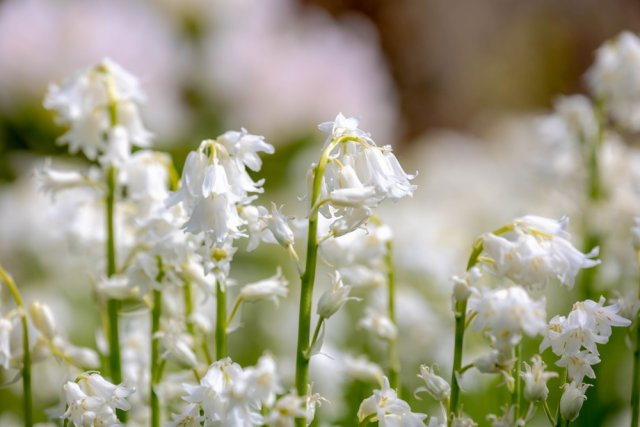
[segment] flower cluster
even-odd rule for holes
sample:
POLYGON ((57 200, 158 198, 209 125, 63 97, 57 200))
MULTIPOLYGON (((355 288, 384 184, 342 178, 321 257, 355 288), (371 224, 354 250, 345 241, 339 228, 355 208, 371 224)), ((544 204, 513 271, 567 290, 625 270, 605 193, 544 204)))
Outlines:
POLYGON ((63 417, 73 422, 75 426, 100 425, 111 426, 119 424, 116 414, 117 409, 128 411, 132 407, 126 399, 134 393, 134 389, 121 385, 115 385, 106 380, 100 375, 96 373, 90 373, 79 376, 77 381, 67 381, 64 386, 64 391, 67 407, 63 417))
POLYGON ((636 72, 640 67, 640 39, 634 34, 630 32, 623 32, 616 39, 609 42, 598 49, 595 63, 587 74, 587 80, 591 89, 596 97, 604 102, 605 107, 619 124, 633 131, 638 131, 640 127, 640 78, 636 72))
POLYGON ((144 100, 144 95, 136 78, 110 59, 104 59, 100 64, 79 71, 65 81, 62 86, 51 85, 43 105, 48 109, 55 110, 59 115, 61 123, 71 127, 60 139, 60 144, 67 144, 71 153, 82 151, 89 159, 94 160, 100 156, 105 156, 104 159, 112 161, 123 153, 127 155, 130 150, 130 144, 145 147, 150 144, 151 134, 143 127, 137 105, 144 100))
POLYGON ((355 117, 348 118, 339 113, 334 121, 322 123, 319 128, 328 134, 325 149, 328 153, 328 161, 322 178, 321 191, 318 202, 330 204, 319 211, 330 220, 330 233, 335 236, 341 236, 359 227, 368 220, 372 213, 371 209, 385 199, 397 200, 412 195, 416 187, 410 182, 415 176, 405 173, 389 146, 378 147, 368 133, 358 128, 359 122, 355 117))
POLYGON ((213 244, 222 245, 227 238, 236 238, 242 235, 241 229, 246 223, 239 214, 238 206, 249 204, 255 198, 252 194, 261 193, 263 181, 254 182, 247 172, 246 168, 256 171, 261 168, 261 160, 256 153, 261 152, 273 153, 273 147, 265 142, 262 138, 243 131, 230 131, 213 140, 204 140, 197 151, 189 153, 183 171, 180 189, 172 195, 168 202, 169 206, 182 202, 190 218, 184 225, 185 230, 194 234, 204 233, 213 244))
POLYGON ((313 419, 315 406, 320 402, 318 396, 299 397, 293 394, 287 394, 278 398, 282 390, 276 370, 275 360, 271 356, 265 355, 260 358, 256 366, 244 368, 227 358, 218 361, 212 364, 198 385, 184 385, 187 394, 182 397, 188 404, 179 415, 174 414, 171 426, 196 425, 203 421, 207 426, 211 423, 234 426, 268 425, 279 426, 293 425, 293 418, 310 416, 309 422, 313 419))
POLYGON ((565 385, 565 391, 562 398, 567 415, 563 415, 566 419, 573 420, 578 416, 587 385, 583 384, 584 377, 595 379, 595 375, 592 365, 599 363, 600 359, 597 344, 606 344, 611 336, 613 326, 624 327, 631 325, 631 321, 618 315, 620 307, 616 305, 605 306, 606 299, 602 298, 597 302, 589 300, 576 303, 568 316, 556 316, 550 320, 543 341, 540 346, 540 352, 550 347, 555 354, 562 357, 555 363, 559 366, 566 368, 570 383, 565 385), (575 409, 576 401, 580 401, 579 405, 575 409))
POLYGON ((494 270, 496 274, 509 278, 516 284, 530 288, 544 286, 553 278, 559 279, 561 283, 570 288, 574 286, 575 278, 580 269, 594 267, 601 261, 591 259, 599 254, 598 248, 594 248, 590 253, 584 254, 576 249, 568 240, 570 236, 566 229, 568 222, 568 218, 564 217, 559 220, 555 220, 534 216, 525 216, 516 220, 500 234, 490 233, 483 236, 483 244, 484 252, 487 256, 486 265, 494 270))

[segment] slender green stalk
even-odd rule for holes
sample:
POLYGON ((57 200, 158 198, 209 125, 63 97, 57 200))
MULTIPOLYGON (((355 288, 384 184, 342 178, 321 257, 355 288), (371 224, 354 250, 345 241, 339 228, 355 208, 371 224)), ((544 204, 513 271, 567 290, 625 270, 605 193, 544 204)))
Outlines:
MULTIPOLYGON (((460 301, 456 301, 454 308, 455 327, 454 350, 453 367, 451 379, 451 393, 448 425, 450 426, 454 415, 458 413, 460 389, 458 381, 458 374, 461 374, 463 346, 464 342, 464 334, 466 326, 467 299, 460 301)), ((483 241, 480 237, 474 243, 467 265, 467 272, 476 265, 479 257, 483 250, 483 241)), ((499 234, 509 231, 511 227, 507 226, 493 232, 499 234)))
POLYGON ((516 363, 514 367, 513 374, 515 382, 514 391, 512 395, 512 400, 511 404, 515 406, 515 416, 518 418, 521 412, 522 388, 522 380, 520 375, 522 360, 522 341, 516 347, 516 363))
MULTIPOLYGON (((636 313, 635 325, 636 331, 634 339, 634 354, 632 383, 631 402, 632 411, 631 420, 631 427, 638 427, 640 414, 640 318, 639 313, 636 313)), ((640 262, 640 250, 635 254, 640 262)), ((640 287, 639 289, 639 299, 640 297, 640 287)))
MULTIPOLYGON (((394 325, 397 326, 395 306, 395 272, 392 249, 392 241, 388 240, 386 243, 386 247, 385 260, 387 272, 388 302, 388 314, 389 318, 394 325)), ((401 367, 397 346, 397 338, 388 341, 389 360, 389 378, 390 386, 395 389, 400 393, 400 388, 399 375, 401 367)))
POLYGON ((194 326, 191 320, 191 317, 193 313, 193 303, 191 289, 191 283, 186 279, 183 284, 184 309, 185 311, 185 326, 188 333, 194 338, 195 332, 194 326))
POLYGON ((151 427, 160 427, 160 404, 156 389, 159 382, 159 345, 157 333, 160 329, 160 320, 162 308, 162 292, 154 288, 153 293, 152 322, 151 339, 151 363, 150 394, 151 427))
MULTIPOLYGON (((151 314, 151 332, 150 336, 151 358, 151 371, 149 387, 151 419, 151 427, 160 427, 160 405, 158 396, 156 392, 157 386, 160 381, 160 375, 159 364, 160 360, 159 353, 159 343, 157 334, 160 330, 160 321, 162 310, 162 294, 160 290, 154 288, 152 292, 153 298, 153 304, 151 314)), ((162 259, 158 256, 158 274, 156 278, 157 285, 160 285, 164 277, 164 272, 162 259)))
POLYGON ((322 317, 320 317, 317 322, 307 353, 309 358, 310 357, 312 356, 311 351, 316 344, 323 324, 326 319, 322 317))
POLYGON ((455 311, 454 315, 455 319, 455 332, 454 351, 453 368, 451 380, 451 392, 449 426, 451 424, 452 417, 457 414, 458 409, 460 388, 458 383, 458 379, 457 375, 461 368, 464 337, 464 328, 466 316, 467 302, 466 300, 464 301, 457 301, 455 304, 455 311))
MULTIPOLYGON (((111 166, 107 171, 106 217, 107 239, 106 243, 107 263, 107 278, 112 276, 117 272, 116 262, 115 223, 114 219, 116 180, 117 172, 115 167, 111 166)), ((119 308, 119 301, 114 299, 108 299, 107 304, 109 339, 109 359, 111 376, 114 383, 118 384, 122 382, 119 338, 118 314, 119 308)))
POLYGON ((234 302, 231 311, 226 320, 226 323, 227 327, 230 325, 234 318, 236 313, 243 301, 243 299, 241 295, 239 295, 234 302))
MULTIPOLYGON (((595 109, 595 113, 597 118, 598 130, 595 140, 588 140, 582 136, 586 156, 585 160, 587 172, 587 182, 586 191, 588 201, 587 214, 583 216, 583 236, 584 234, 583 248, 584 252, 589 252, 595 247, 601 247, 602 239, 599 233, 591 228, 589 220, 590 216, 588 213, 593 207, 605 197, 603 185, 601 177, 598 154, 604 140, 604 128, 606 119, 602 102, 596 102, 595 109)), ((582 272, 580 283, 580 290, 584 299, 593 298, 593 289, 598 270, 591 268, 582 272)))
POLYGON ((33 410, 32 397, 31 374, 31 356, 29 344, 28 323, 26 311, 20 294, 15 283, 9 274, 0 266, 0 278, 7 286, 16 304, 20 310, 23 339, 23 367, 22 371, 23 387, 23 402, 24 422, 26 427, 31 427, 33 424, 33 410))
MULTIPOLYGON (((309 344, 313 289, 314 285, 317 260, 318 242, 317 230, 318 226, 318 211, 316 205, 321 193, 321 188, 324 172, 328 163, 330 154, 337 145, 344 141, 355 139, 351 137, 343 137, 331 141, 323 151, 315 171, 310 202, 310 208, 308 223, 307 253, 304 272, 301 276, 301 282, 296 359, 296 390, 299 396, 305 396, 307 392, 309 362, 311 358, 308 354, 309 344)), ((305 418, 296 418, 297 427, 304 427, 306 423, 305 418)))
POLYGON ((555 427, 556 423, 556 422, 553 415, 552 416, 551 411, 546 400, 543 403, 543 408, 549 422, 552 427, 555 427))
POLYGON ((227 357, 227 330, 226 316, 227 318, 226 309, 226 291, 218 280, 216 287, 216 326, 215 333, 216 355, 216 359, 219 360, 227 357))

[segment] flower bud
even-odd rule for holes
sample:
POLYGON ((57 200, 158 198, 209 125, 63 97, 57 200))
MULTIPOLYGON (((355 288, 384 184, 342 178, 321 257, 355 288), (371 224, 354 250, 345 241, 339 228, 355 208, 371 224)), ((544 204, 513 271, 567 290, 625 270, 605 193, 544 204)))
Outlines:
POLYGON ((571 421, 575 420, 578 416, 584 401, 586 397, 585 393, 590 384, 572 382, 564 385, 564 389, 560 402, 560 412, 562 417, 566 420, 571 421))
POLYGON ((423 379, 427 387, 421 387, 416 390, 416 393, 420 391, 425 391, 431 395, 435 400, 440 401, 447 399, 450 395, 451 388, 448 382, 434 372, 433 368, 426 365, 420 365, 420 373, 418 377, 423 379))
POLYGON ((324 292, 318 301, 317 314, 322 318, 327 319, 337 312, 348 300, 357 300, 357 298, 349 297, 351 286, 345 286, 342 281, 340 273, 336 270, 331 276, 333 283, 332 288, 324 292))
POLYGON ((289 225, 288 220, 280 211, 276 205, 272 202, 271 215, 267 220, 267 227, 271 232, 279 244, 284 247, 287 247, 293 244, 295 239, 294 234, 289 225))
POLYGON ((526 400, 533 402, 546 401, 549 392, 546 383, 549 379, 559 375, 555 372, 546 372, 545 370, 546 366, 539 355, 535 355, 532 359, 532 364, 530 367, 525 361, 525 372, 521 372, 520 375, 524 381, 524 396, 526 400))
POLYGON ((282 275, 282 272, 279 268, 276 275, 264 280, 245 285, 241 291, 239 297, 246 302, 255 302, 264 299, 272 299, 277 306, 279 297, 286 297, 288 290, 287 286, 288 282, 282 275))
POLYGON ((47 305, 43 304, 38 301, 34 301, 30 304, 29 311, 33 324, 40 333, 50 340, 57 336, 54 317, 50 309, 47 305))

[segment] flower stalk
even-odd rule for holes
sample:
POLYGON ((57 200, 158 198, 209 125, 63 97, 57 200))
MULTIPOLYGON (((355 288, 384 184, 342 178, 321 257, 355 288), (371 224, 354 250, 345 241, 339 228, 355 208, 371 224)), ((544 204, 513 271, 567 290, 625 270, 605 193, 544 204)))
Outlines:
MULTIPOLYGON (((337 145, 350 137, 332 139, 322 153, 319 162, 315 168, 310 204, 311 209, 309 214, 308 226, 307 252, 304 272, 301 277, 301 282, 296 359, 296 371, 295 380, 297 395, 302 396, 307 395, 308 373, 310 357, 309 353, 311 316, 312 312, 312 299, 316 268, 318 247, 318 211, 315 207, 321 193, 322 181, 325 170, 328 163, 330 154, 337 145)), ((296 418, 296 426, 304 427, 306 423, 305 418, 296 418)))
MULTIPOLYGON (((640 312, 636 312, 635 326, 636 330, 634 339, 633 366, 631 401, 632 412, 631 417, 631 427, 639 427, 640 409, 640 312)), ((640 263, 640 250, 636 251, 636 255, 639 265, 640 263)), ((639 286, 638 294, 638 298, 640 298, 640 288, 639 286)))
MULTIPOLYGON (((397 328, 395 305, 395 273, 392 250, 392 240, 387 240, 385 247, 386 251, 385 256, 385 260, 387 272, 388 314, 390 320, 397 328)), ((389 363, 389 380, 391 387, 400 392, 400 384, 399 379, 400 367, 400 363, 397 345, 397 338, 388 341, 389 363)))
MULTIPOLYGON (((455 328, 453 367, 451 379, 451 394, 448 425, 451 426, 453 418, 458 413, 459 405, 460 387, 458 381, 458 375, 461 374, 463 346, 464 342, 464 334, 466 326, 467 303, 467 299, 460 301, 456 300, 454 306, 455 328)), ((480 255, 484 249, 483 241, 480 237, 474 244, 467 265, 467 271, 471 270, 477 263, 480 255)), ((504 232, 508 230, 504 226, 503 229, 496 230, 496 232, 504 232)))
MULTIPOLYGON (((160 381, 161 373, 159 350, 159 340, 157 335, 160 330, 160 320, 162 312, 162 294, 160 290, 154 288, 152 292, 153 298, 153 303, 151 315, 151 332, 150 337, 151 343, 151 371, 149 389, 151 417, 151 427, 160 427, 160 404, 156 389, 160 381)), ((156 278, 157 285, 160 285, 164 277, 164 272, 162 263, 162 259, 158 256, 158 274, 156 278)))
POLYGON ((216 285, 216 325, 215 334, 216 356, 216 360, 220 360, 227 357, 227 321, 226 298, 226 292, 219 280, 216 285))
POLYGON ((22 371, 23 387, 23 404, 24 422, 26 427, 31 427, 33 424, 33 409, 32 398, 31 375, 31 356, 29 344, 28 323, 26 311, 20 294, 15 283, 9 274, 0 266, 0 278, 7 286, 16 304, 20 310, 23 338, 23 367, 22 371))

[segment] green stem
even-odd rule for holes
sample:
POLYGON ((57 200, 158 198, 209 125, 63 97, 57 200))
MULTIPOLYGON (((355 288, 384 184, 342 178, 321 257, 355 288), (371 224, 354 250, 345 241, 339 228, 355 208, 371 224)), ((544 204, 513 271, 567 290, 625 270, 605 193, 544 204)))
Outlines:
POLYGON ((455 333, 454 350, 453 369, 451 379, 451 393, 449 425, 451 425, 451 421, 453 416, 457 415, 458 410, 460 387, 459 387, 457 375, 461 368, 464 337, 464 329, 466 316, 467 300, 463 301, 457 301, 455 304, 455 333))
MULTIPOLYGON (((160 330, 160 320, 162 312, 162 294, 160 290, 154 288, 152 292, 153 298, 153 303, 151 315, 151 332, 150 336, 151 358, 151 371, 149 387, 150 399, 151 421, 151 427, 160 427, 160 405, 158 396, 156 392, 156 388, 160 381, 159 362, 159 343, 157 335, 160 330)), ((158 256, 158 273, 156 279, 157 284, 161 285, 165 275, 163 267, 162 258, 158 256)))
POLYGON ((236 313, 243 301, 243 297, 239 295, 234 302, 232 309, 226 320, 226 322, 227 328, 230 325, 236 313))
POLYGON ((226 292, 220 282, 218 281, 216 285, 216 328, 215 333, 216 355, 216 359, 219 360, 227 357, 227 353, 226 310, 226 292))
MULTIPOLYGON (((114 166, 110 166, 107 171, 106 216, 107 242, 106 240, 107 266, 107 277, 112 277, 117 271, 116 261, 115 222, 114 216, 115 212, 115 197, 117 182, 117 171, 114 166)), ((109 299, 107 303, 109 354, 109 365, 112 380, 114 384, 120 384, 122 380, 118 314, 120 306, 120 302, 115 299, 109 299)), ((126 412, 118 409, 117 413, 120 420, 126 422, 126 412)))
POLYGON ((521 341, 516 347, 516 364, 513 371, 513 374, 515 382, 515 386, 514 391, 512 395, 512 400, 511 404, 515 406, 515 416, 519 417, 521 410, 522 386, 522 380, 520 374, 522 359, 522 347, 523 345, 521 341))
MULTIPOLYGON (((397 326, 395 306, 395 272, 392 249, 392 241, 388 240, 386 243, 386 247, 385 260, 387 272, 388 298, 388 312, 389 318, 394 325, 397 326)), ((389 378, 390 386, 400 392, 399 374, 401 366, 397 346, 397 339, 393 339, 388 341, 389 361, 389 378)))
POLYGON ((306 352, 309 358, 310 356, 311 358, 311 351, 316 344, 321 328, 326 318, 320 317, 316 325, 309 347, 306 352))
MULTIPOLYGON (((636 323, 635 325, 636 331, 634 339, 634 352, 632 384, 631 401, 632 412, 631 419, 631 427, 638 427, 640 414, 640 313, 636 313, 636 323)), ((640 250, 635 254, 640 262, 640 250)), ((640 298, 640 288, 638 294, 640 298)))
MULTIPOLYGON (((462 358, 464 339, 464 335, 466 324, 467 300, 462 301, 456 301, 454 306, 455 328, 454 348, 453 367, 451 379, 451 393, 448 425, 451 426, 453 417, 458 413, 460 389, 458 382, 457 374, 461 374, 462 358)), ((467 264, 467 272, 477 264, 479 257, 483 250, 483 238, 478 238, 473 245, 472 251, 467 264)), ((494 234, 499 234, 511 230, 509 225, 495 231, 494 234)))
POLYGON ((556 421, 551 413, 551 411, 548 405, 547 401, 544 401, 543 404, 544 411, 551 426, 554 427, 556 426, 556 421))
POLYGON ((32 398, 31 375, 31 356, 29 344, 28 321, 26 311, 21 296, 15 283, 9 274, 0 266, 0 278, 7 286, 16 304, 20 310, 23 339, 23 367, 22 371, 23 383, 23 400, 24 422, 26 427, 31 427, 33 424, 33 409, 32 398))
MULTIPOLYGON (((321 193, 321 188, 324 172, 328 163, 330 154, 341 142, 358 139, 353 137, 343 137, 331 140, 322 153, 315 171, 310 202, 310 211, 308 221, 308 229, 307 250, 305 266, 305 270, 301 277, 301 282, 296 359, 296 374, 295 379, 297 395, 306 396, 307 391, 309 363, 310 359, 306 354, 309 347, 310 328, 312 307, 312 300, 316 269, 318 245, 317 239, 318 219, 318 210, 314 209, 321 193)), ((306 423, 305 418, 296 418, 297 427, 304 427, 306 423)))
POLYGON ((193 303, 191 289, 191 283, 185 280, 183 286, 184 307, 185 313, 185 324, 187 332, 193 337, 195 338, 195 331, 194 326, 191 320, 191 317, 193 313, 193 303))
POLYGON ((162 309, 162 292, 154 288, 153 293, 153 304, 151 316, 152 318, 152 326, 150 339, 151 341, 151 364, 150 393, 151 427, 160 427, 160 405, 158 396, 156 392, 156 387, 160 381, 158 376, 159 372, 159 344, 157 334, 160 329, 160 320, 162 309))

